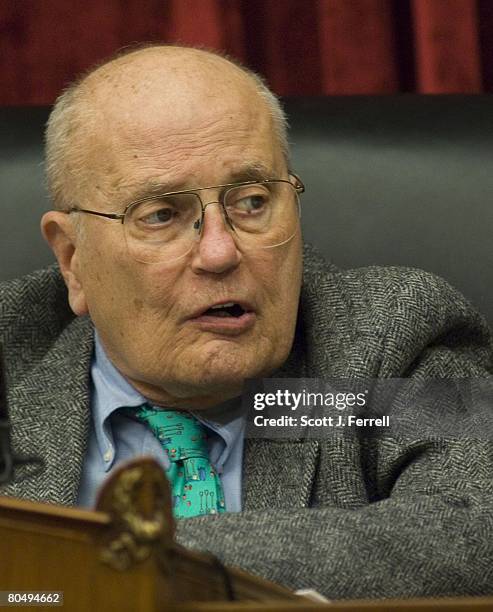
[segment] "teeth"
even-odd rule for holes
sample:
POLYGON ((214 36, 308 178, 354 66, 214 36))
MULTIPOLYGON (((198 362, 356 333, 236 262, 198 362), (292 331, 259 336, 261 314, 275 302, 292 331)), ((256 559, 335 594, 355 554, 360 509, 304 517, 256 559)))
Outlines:
POLYGON ((211 307, 211 309, 217 309, 222 308, 235 306, 233 302, 229 302, 227 303, 226 303, 218 305, 211 307))

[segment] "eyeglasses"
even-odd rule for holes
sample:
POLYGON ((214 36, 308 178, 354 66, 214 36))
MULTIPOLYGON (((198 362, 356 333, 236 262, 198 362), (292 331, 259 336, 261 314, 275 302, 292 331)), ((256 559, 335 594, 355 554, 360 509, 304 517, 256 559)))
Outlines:
POLYGON ((289 242, 299 229, 300 207, 299 196, 305 189, 300 179, 294 174, 290 174, 291 180, 275 179, 226 184, 154 195, 137 200, 127 205, 123 213, 104 213, 83 208, 71 208, 67 213, 86 213, 122 222, 128 252, 133 258, 142 263, 154 263, 173 262, 188 254, 203 232, 206 208, 212 204, 220 204, 226 224, 244 249, 274 248, 289 242), (208 191, 221 189, 218 200, 203 203, 203 194, 208 191))

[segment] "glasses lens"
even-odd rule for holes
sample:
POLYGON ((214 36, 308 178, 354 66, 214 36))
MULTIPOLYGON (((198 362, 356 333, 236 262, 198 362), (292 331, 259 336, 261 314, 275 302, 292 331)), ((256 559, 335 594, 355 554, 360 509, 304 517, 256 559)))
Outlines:
POLYGON ((237 234, 242 247, 249 248, 268 248, 280 245, 288 241, 297 232, 299 221, 299 206, 298 195, 294 187, 289 182, 273 181, 266 183, 259 183, 231 188, 226 194, 224 202, 227 214, 237 234))
POLYGON ((153 198, 139 203, 131 207, 127 212, 124 223, 125 236, 128 250, 133 258, 144 263, 151 263, 165 261, 173 261, 187 254, 191 249, 198 235, 196 228, 200 225, 201 215, 201 207, 199 197, 195 194, 177 194, 153 198))
MULTIPOLYGON (((186 193, 155 197, 131 206, 127 211, 124 222, 125 238, 130 255, 138 261, 145 263, 172 262, 186 255, 200 238, 202 209, 199 197, 194 193, 186 193)), ((240 248, 268 248, 280 245, 291 239, 299 227, 299 204, 297 191, 290 183, 273 181, 268 183, 259 183, 234 187, 227 190, 224 196, 224 208, 231 224, 225 226, 234 228, 232 233, 240 248)))

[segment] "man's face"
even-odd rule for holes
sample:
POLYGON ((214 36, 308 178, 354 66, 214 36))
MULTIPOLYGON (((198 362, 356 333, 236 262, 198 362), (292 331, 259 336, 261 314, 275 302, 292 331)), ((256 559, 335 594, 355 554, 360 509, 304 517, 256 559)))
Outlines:
MULTIPOLYGON (((135 387, 155 403, 179 407, 203 408, 239 394, 244 378, 267 375, 286 360, 293 340, 301 280, 301 239, 299 231, 289 243, 272 249, 245 250, 225 223, 219 205, 213 204, 207 207, 202 237, 186 256, 172 263, 140 263, 127 252, 122 223, 90 215, 77 215, 81 227, 71 265, 81 287, 76 309, 78 315, 88 310, 110 359, 135 387), (217 303, 244 302, 253 311, 247 324, 231 330, 204 326, 193 315, 217 303)), ((167 87, 150 85, 143 93, 129 81, 121 84, 118 99, 108 100, 107 85, 100 94, 100 129, 92 134, 87 160, 93 189, 78 206, 104 212, 122 212, 128 203, 142 196, 149 184, 162 186, 162 192, 224 184, 251 179, 250 170, 264 168, 265 178, 288 178, 286 165, 274 134, 267 107, 249 82, 229 67, 224 76, 214 65, 198 72, 193 68, 167 87)), ((202 192, 204 203, 218 201, 220 189, 202 192)))

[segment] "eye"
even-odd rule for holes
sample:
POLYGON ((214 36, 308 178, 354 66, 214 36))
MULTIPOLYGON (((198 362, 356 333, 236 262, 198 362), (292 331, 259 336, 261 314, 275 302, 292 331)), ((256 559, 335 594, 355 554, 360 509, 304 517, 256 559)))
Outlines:
POLYGON ((269 198, 267 194, 253 193, 255 194, 244 195, 236 194, 227 204, 228 209, 231 209, 235 212, 249 214, 255 214, 262 211, 269 204, 269 198))
POLYGON ((150 225, 167 224, 177 215, 177 211, 171 208, 161 208, 156 210, 141 217, 141 222, 150 225))
POLYGON ((172 194, 168 196, 161 196, 139 203, 136 207, 131 210, 131 215, 128 220, 143 229, 154 230, 167 229, 172 227, 176 229, 189 223, 191 224, 193 220, 197 218, 197 207, 200 214, 200 203, 195 195, 184 194, 172 194))

